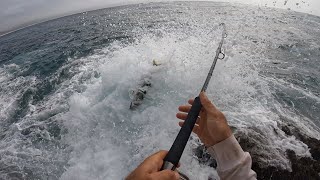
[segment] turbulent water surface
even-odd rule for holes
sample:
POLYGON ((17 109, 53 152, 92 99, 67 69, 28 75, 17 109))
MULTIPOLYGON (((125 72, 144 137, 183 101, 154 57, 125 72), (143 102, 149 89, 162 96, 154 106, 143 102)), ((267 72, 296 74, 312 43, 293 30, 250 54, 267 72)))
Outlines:
MULTIPOLYGON (((220 22, 226 23, 228 34, 224 47, 226 58, 218 63, 207 94, 225 114, 235 132, 252 139, 255 143, 261 166, 274 166, 291 171, 291 165, 286 155, 288 149, 303 157, 311 157, 308 146, 293 136, 285 134, 279 126, 283 124, 289 124, 299 129, 307 136, 319 139, 320 115, 320 17, 287 11, 221 3, 194 2, 184 3, 175 3, 145 4, 117 7, 79 14, 58 19, 35 25, 0 37, 0 179, 122 179, 147 156, 161 149, 169 149, 179 129, 175 116, 178 106, 198 93, 208 71, 221 36, 220 22), (144 77, 151 77, 152 86, 147 93, 142 105, 134 110, 129 110, 130 102, 129 92, 137 86, 144 77), (152 60, 160 62, 161 66, 152 66, 152 60)), ((218 178, 215 169, 199 162, 193 151, 200 143, 196 136, 192 136, 183 155, 180 169, 194 179, 218 178)))

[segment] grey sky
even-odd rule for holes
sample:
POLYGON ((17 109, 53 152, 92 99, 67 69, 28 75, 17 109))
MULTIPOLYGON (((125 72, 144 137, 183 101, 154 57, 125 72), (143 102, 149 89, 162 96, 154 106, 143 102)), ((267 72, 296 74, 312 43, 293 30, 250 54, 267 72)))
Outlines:
MULTIPOLYGON (((16 28, 37 22, 48 19, 74 13, 90 10, 119 5, 129 4, 132 3, 162 1, 160 0, 91 0, 0 0, 0 33, 16 29, 16 28)), ((320 16, 320 0, 275 0, 275 4, 273 0, 211 0, 213 1, 236 2, 259 5, 260 6, 265 6, 283 8, 289 8, 293 10, 313 14, 320 16)), ((168 1, 175 1, 173 0, 165 0, 168 1)))

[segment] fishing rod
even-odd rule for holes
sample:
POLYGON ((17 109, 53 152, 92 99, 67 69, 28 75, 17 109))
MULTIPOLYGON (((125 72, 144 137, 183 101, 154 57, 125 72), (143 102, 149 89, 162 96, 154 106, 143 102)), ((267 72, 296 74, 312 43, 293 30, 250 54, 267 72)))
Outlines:
MULTIPOLYGON (((174 142, 166 156, 165 156, 163 165, 162 166, 161 170, 169 169, 174 171, 178 165, 179 162, 186 145, 200 112, 202 105, 200 101, 200 97, 199 96, 195 98, 191 108, 184 123, 181 128, 174 142)), ((223 27, 222 36, 221 40, 217 49, 215 57, 204 84, 201 90, 201 92, 205 92, 207 88, 211 78, 216 65, 218 59, 224 59, 225 55, 222 51, 222 46, 227 35, 226 32, 226 27, 224 23, 219 24, 223 27), (218 56, 222 55, 222 57, 218 56)))

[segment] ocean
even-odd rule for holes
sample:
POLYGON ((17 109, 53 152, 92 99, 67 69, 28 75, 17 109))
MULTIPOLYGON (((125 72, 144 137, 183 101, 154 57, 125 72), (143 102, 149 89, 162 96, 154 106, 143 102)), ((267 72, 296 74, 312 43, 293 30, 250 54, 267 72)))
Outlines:
MULTIPOLYGON (((221 37, 220 23, 225 23, 228 35, 223 46, 226 57, 218 62, 207 91, 208 96, 225 115, 237 138, 245 150, 251 153, 254 163, 263 169, 273 168, 290 173, 300 171, 294 168, 292 159, 287 152, 292 152, 296 157, 313 159, 314 163, 320 164, 313 149, 305 139, 312 138, 319 146, 320 132, 320 17, 286 10, 227 3, 199 2, 176 2, 172 3, 149 3, 116 7, 81 13, 37 24, 5 35, 0 37, 0 179, 44 179, 53 180, 122 179, 149 155, 162 149, 169 150, 179 130, 178 121, 175 116, 178 106, 186 103, 188 99, 198 95, 212 62, 221 37), (130 93, 147 76, 152 84, 141 105, 134 110, 130 110, 130 93), (161 66, 152 66, 153 60, 160 62, 161 66)), ((191 178, 200 180, 219 179, 215 169, 199 159, 195 152, 202 145, 196 135, 192 135, 182 157, 180 170, 191 178)))

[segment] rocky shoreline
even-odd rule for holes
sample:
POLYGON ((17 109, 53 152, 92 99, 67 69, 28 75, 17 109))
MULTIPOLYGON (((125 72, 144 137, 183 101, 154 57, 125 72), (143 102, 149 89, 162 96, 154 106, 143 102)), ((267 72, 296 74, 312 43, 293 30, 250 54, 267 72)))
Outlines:
POLYGON ((299 129, 291 125, 283 125, 279 127, 289 136, 294 136, 301 141, 306 144, 310 148, 310 152, 313 158, 305 157, 301 157, 296 155, 294 151, 290 150, 286 150, 286 154, 291 163, 292 167, 292 172, 278 168, 279 167, 268 166, 264 167, 260 165, 259 157, 255 155, 251 148, 252 144, 251 140, 249 138, 241 136, 239 143, 243 148, 243 149, 251 154, 253 163, 251 168, 258 174, 258 179, 265 180, 276 179, 288 180, 320 180, 320 140, 315 139, 302 134, 299 129))
MULTIPOLYGON (((234 133, 244 151, 249 152, 252 158, 252 168, 257 174, 259 180, 316 180, 320 180, 320 140, 304 135, 300 132, 300 130, 292 125, 281 125, 280 127, 282 131, 284 131, 286 135, 290 136, 294 136, 298 139, 304 143, 309 147, 312 158, 308 157, 301 157, 295 154, 295 152, 291 150, 286 150, 286 154, 291 163, 292 167, 292 173, 288 170, 282 169, 278 167, 270 166, 266 166, 260 159, 260 155, 256 151, 257 148, 255 146, 254 138, 250 138, 240 133, 234 133)), ((215 160, 209 155, 204 146, 198 146, 194 151, 200 163, 216 168, 217 165, 215 160)))

